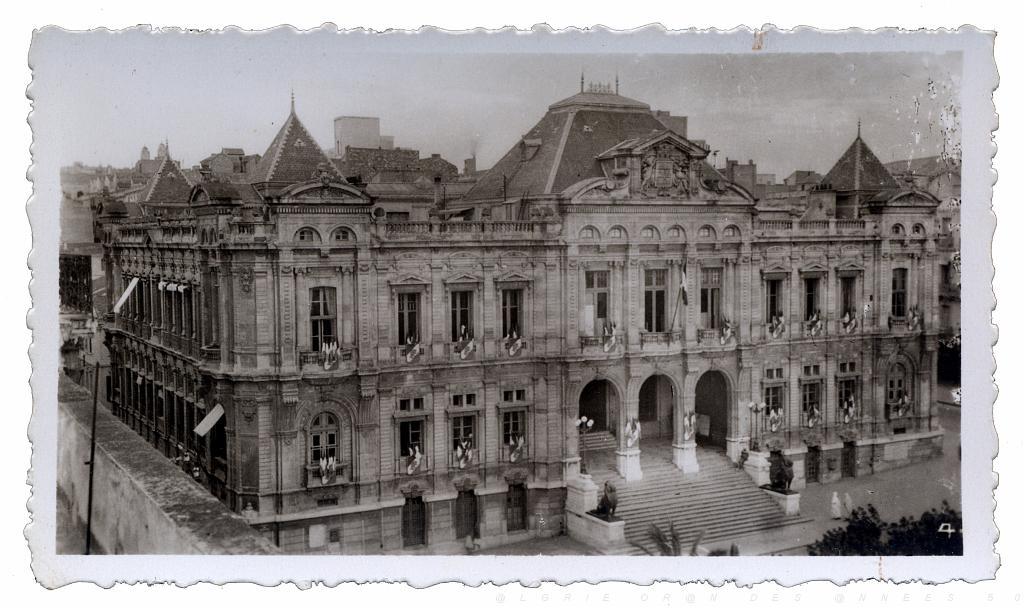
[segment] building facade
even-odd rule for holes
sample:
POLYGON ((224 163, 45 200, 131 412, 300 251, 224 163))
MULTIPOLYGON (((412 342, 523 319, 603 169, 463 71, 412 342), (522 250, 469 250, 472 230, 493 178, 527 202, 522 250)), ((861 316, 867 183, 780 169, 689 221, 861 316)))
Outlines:
POLYGON ((795 461, 796 485, 882 470, 935 454, 942 440, 933 409, 938 318, 936 198, 924 191, 872 181, 878 162, 859 134, 832 177, 854 188, 809 190, 794 211, 760 206, 748 190, 726 179, 708 163, 709 148, 672 129, 679 119, 613 92, 582 91, 558 103, 458 200, 376 194, 350 184, 321 151, 293 111, 256 167, 251 183, 201 182, 165 213, 130 218, 115 206, 103 215, 105 272, 114 295, 138 280, 121 314, 105 316, 117 414, 286 551, 359 553, 460 551, 467 541, 485 546, 562 532, 566 481, 580 471, 579 417, 586 416, 614 448, 617 471, 626 481, 642 477, 644 444, 670 444, 673 462, 686 473, 697 472, 696 450, 720 450, 747 468, 753 483, 766 481, 768 455, 779 450, 795 461))

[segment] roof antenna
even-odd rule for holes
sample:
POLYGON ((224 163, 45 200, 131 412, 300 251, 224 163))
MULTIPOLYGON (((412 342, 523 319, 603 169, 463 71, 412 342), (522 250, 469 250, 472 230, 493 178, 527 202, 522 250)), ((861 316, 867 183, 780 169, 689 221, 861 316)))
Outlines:
POLYGON ((619 93, 619 77, 617 72, 616 71, 615 82, 615 94, 618 95, 619 93))
POLYGON ((857 129, 857 138, 859 139, 861 136, 861 120, 862 119, 858 118, 857 129))
POLYGON ((581 68, 580 85, 580 93, 584 93, 584 72, 581 68))

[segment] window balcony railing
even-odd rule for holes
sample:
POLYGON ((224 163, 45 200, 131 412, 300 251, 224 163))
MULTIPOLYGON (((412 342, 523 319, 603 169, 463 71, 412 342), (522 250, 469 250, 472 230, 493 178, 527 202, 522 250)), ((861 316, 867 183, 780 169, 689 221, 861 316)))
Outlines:
POLYGON ((542 238, 547 237, 549 222, 531 221, 460 221, 456 222, 396 222, 384 224, 382 232, 385 239, 398 240, 434 239, 439 240, 454 239, 515 238, 542 238))
POLYGON ((399 477, 419 475, 430 472, 429 459, 426 454, 421 454, 417 463, 413 461, 407 456, 398 458, 395 462, 395 475, 399 477))
MULTIPOLYGON (((680 344, 683 340, 683 331, 671 331, 669 332, 642 332, 640 335, 640 342, 642 348, 653 346, 662 346, 667 347, 673 344, 680 344)), ((710 331, 715 332, 718 330, 711 330, 710 331)))
POLYGON ((319 464, 307 464, 304 468, 304 477, 305 487, 310 488, 342 485, 350 483, 351 464, 346 462, 335 463, 333 472, 329 470, 322 471, 319 464))
POLYGON ((355 359, 355 349, 352 347, 340 347, 337 352, 329 358, 327 354, 321 351, 303 351, 299 353, 299 363, 301 368, 305 371, 332 371, 347 365, 355 359))

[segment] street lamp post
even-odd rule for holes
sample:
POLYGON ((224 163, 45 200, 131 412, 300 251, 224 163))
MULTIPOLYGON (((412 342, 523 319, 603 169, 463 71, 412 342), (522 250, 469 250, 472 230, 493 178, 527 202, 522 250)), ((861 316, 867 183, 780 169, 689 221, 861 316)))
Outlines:
POLYGON ((575 426, 578 427, 581 446, 580 455, 580 470, 581 474, 587 474, 587 471, 585 463, 585 455, 586 445, 584 439, 586 435, 592 428, 594 424, 594 419, 589 419, 585 416, 581 416, 575 420, 575 426))

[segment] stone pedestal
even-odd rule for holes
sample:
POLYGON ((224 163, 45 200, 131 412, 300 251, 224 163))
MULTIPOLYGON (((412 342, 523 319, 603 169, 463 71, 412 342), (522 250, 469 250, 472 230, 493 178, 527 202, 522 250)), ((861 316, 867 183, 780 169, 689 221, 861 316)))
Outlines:
POLYGON ((640 449, 636 447, 631 448, 627 448, 616 451, 617 472, 628 482, 636 480, 641 480, 643 477, 640 460, 640 449))
POLYGON ((589 475, 581 474, 568 479, 566 486, 567 493, 566 498, 566 511, 580 515, 584 514, 588 511, 596 509, 598 502, 598 488, 589 475))
POLYGON ((563 479, 568 480, 572 479, 580 475, 580 468, 581 458, 578 456, 574 456, 563 459, 563 479))
POLYGON ((768 458, 770 457, 768 452, 752 451, 748 453, 748 457, 744 465, 744 470, 758 486, 768 484, 770 480, 769 475, 770 464, 768 458))
POLYGON ((606 521, 587 513, 597 508, 598 498, 598 487, 588 475, 580 475, 567 480, 566 513, 566 520, 569 536, 574 539, 603 551, 619 548, 626 543, 624 531, 625 521, 620 519, 616 521, 606 521))
POLYGON ((696 455, 696 442, 692 440, 685 441, 681 444, 673 444, 673 462, 677 468, 685 474, 694 474, 699 472, 699 466, 696 455))
POLYGON ((763 488, 766 493, 778 503, 786 515, 796 515, 800 513, 800 493, 796 492, 782 493, 784 492, 777 492, 771 489, 763 488))

